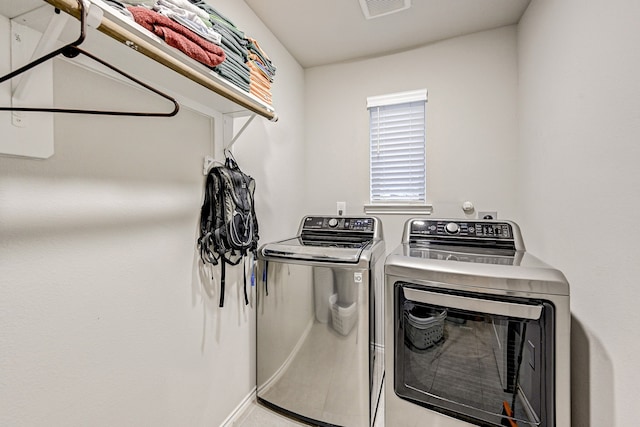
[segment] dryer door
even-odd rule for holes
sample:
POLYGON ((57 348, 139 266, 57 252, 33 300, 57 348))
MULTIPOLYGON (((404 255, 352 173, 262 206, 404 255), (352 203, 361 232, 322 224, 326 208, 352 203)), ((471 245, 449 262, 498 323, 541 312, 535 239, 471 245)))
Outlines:
POLYGON ((488 295, 455 293, 425 286, 399 282, 394 286, 395 350, 395 392, 400 397, 433 410, 479 425, 553 426, 553 358, 544 355, 552 355, 553 331, 553 306, 543 301, 508 298, 495 298, 488 295))

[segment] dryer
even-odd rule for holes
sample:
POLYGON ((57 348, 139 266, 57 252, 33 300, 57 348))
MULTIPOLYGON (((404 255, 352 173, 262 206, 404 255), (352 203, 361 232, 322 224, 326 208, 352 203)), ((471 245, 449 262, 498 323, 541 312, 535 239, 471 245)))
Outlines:
POLYGON ((563 274, 526 252, 519 227, 510 221, 413 218, 406 222, 401 245, 387 257, 385 264, 385 347, 386 359, 385 400, 386 426, 405 427, 519 426, 564 427, 570 425, 570 326, 569 285, 563 274))
POLYGON ((383 372, 383 323, 382 300, 385 249, 380 221, 374 217, 342 216, 307 216, 302 219, 297 235, 289 239, 263 245, 258 252, 264 274, 263 282, 258 292, 257 323, 257 396, 260 404, 313 425, 323 426, 368 427, 373 425, 382 388, 383 372))

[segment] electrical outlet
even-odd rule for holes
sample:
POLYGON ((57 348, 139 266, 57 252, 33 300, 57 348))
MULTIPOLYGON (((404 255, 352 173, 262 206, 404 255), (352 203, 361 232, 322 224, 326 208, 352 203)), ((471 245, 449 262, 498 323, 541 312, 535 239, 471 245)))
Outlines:
POLYGON ((337 202, 337 214, 338 216, 342 216, 346 215, 346 202, 337 202))
POLYGON ((497 211, 479 211, 478 214, 478 219, 482 219, 495 220, 498 218, 497 215, 497 211))

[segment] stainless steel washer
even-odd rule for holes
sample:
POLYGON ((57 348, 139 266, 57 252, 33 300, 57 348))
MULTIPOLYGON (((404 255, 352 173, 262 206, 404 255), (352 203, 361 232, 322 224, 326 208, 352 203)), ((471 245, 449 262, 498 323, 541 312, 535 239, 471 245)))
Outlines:
POLYGON ((291 239, 267 244, 260 248, 259 255, 263 271, 263 282, 258 291, 257 324, 257 401, 268 407, 311 424, 323 426, 372 427, 381 392, 384 367, 383 358, 383 316, 382 301, 385 251, 380 220, 374 217, 342 217, 308 216, 303 218, 297 236, 291 239))
POLYGON ((526 252, 518 226, 510 221, 470 221, 454 219, 411 219, 405 225, 402 244, 388 256, 385 265, 385 342, 386 364, 385 395, 385 420, 388 427, 520 426, 570 427, 570 325, 569 286, 564 275, 526 252))

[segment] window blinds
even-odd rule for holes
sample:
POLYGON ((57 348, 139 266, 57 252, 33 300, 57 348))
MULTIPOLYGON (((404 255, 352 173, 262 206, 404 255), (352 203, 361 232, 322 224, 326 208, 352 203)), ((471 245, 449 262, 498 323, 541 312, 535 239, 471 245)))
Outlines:
POLYGON ((367 98, 370 118, 370 189, 371 202, 394 203, 426 203, 426 153, 425 146, 426 90, 376 97, 367 98))

